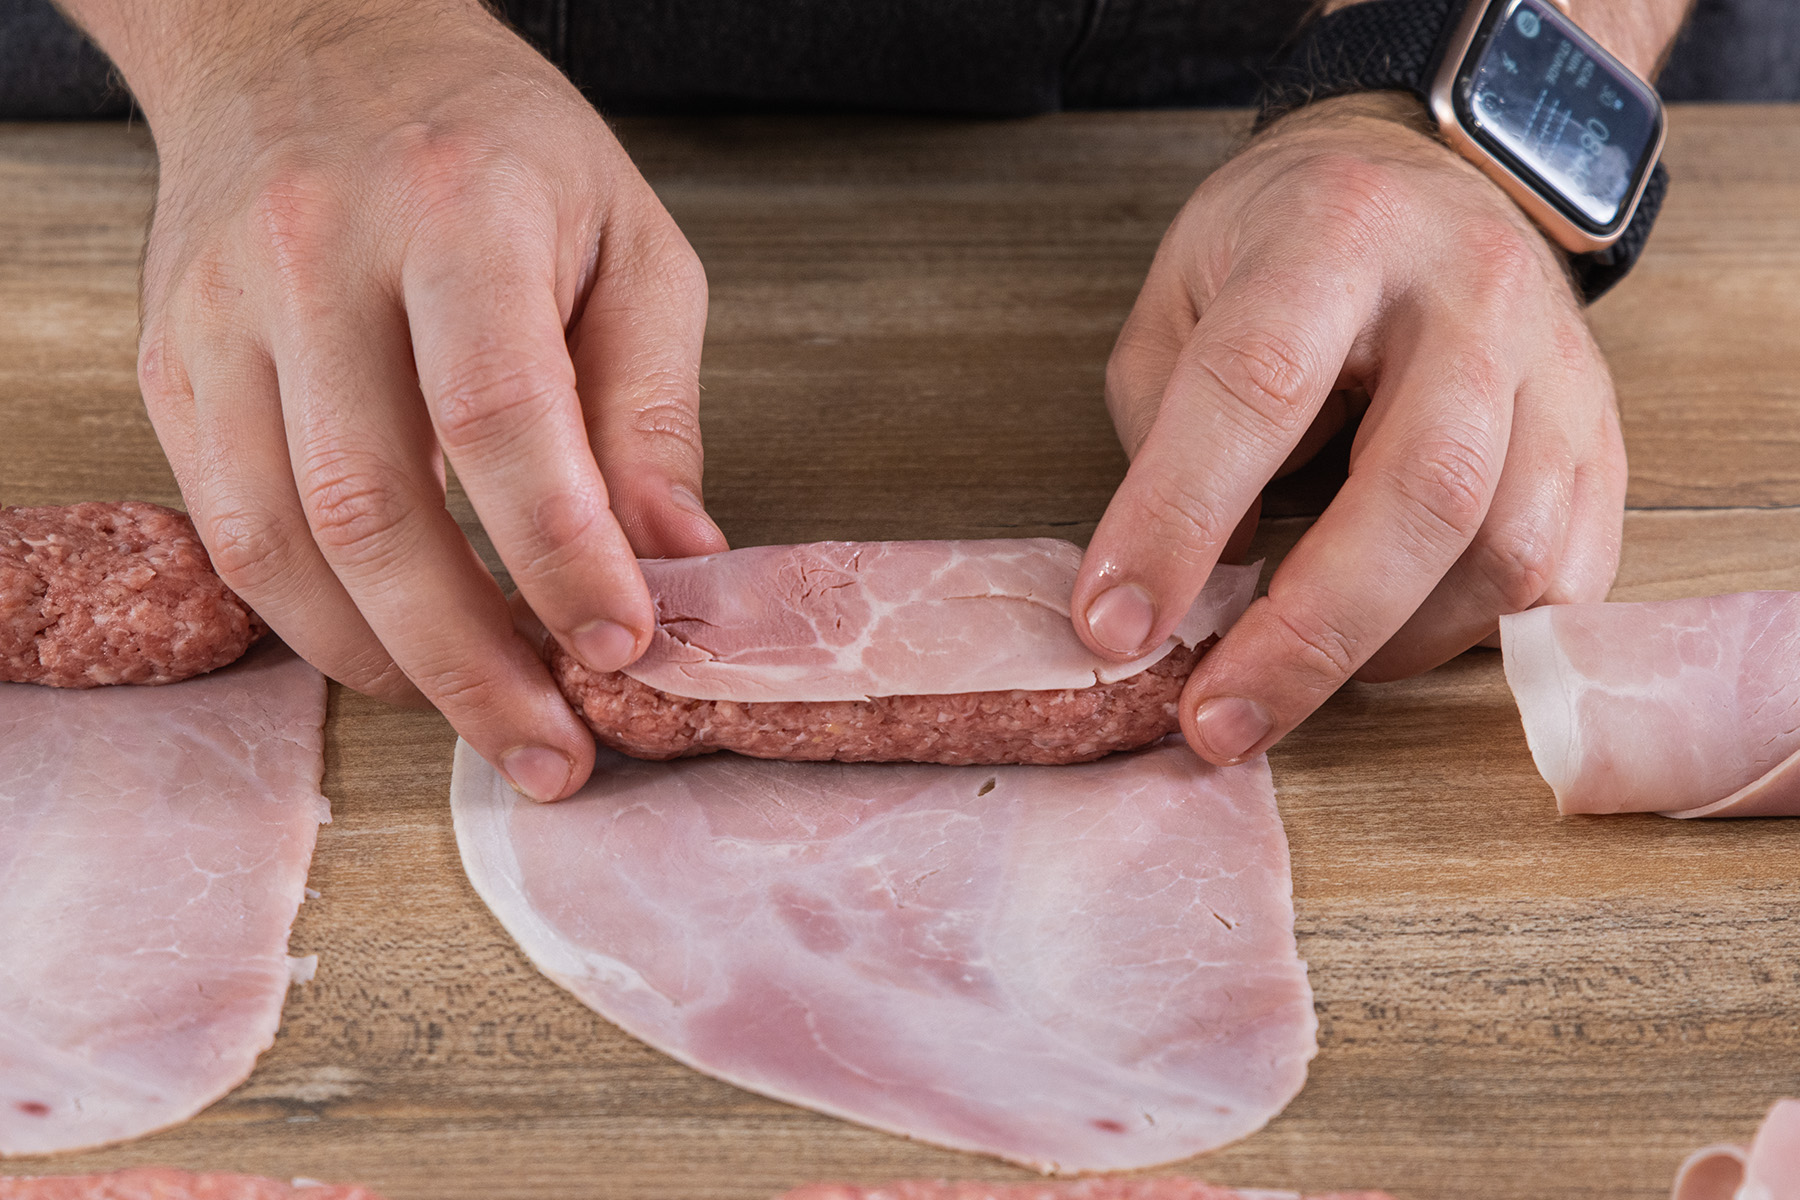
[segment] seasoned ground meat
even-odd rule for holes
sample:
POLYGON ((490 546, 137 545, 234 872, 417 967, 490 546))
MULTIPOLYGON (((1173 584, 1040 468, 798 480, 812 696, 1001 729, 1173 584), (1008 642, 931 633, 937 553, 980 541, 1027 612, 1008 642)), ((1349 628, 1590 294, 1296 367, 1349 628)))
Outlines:
POLYGON ((235 661, 267 628, 218 577, 188 515, 158 505, 128 502, 85 502, 67 507, 0 508, 0 681, 83 688, 112 684, 165 684, 210 671, 235 661))
POLYGON ((552 641, 549 661, 560 687, 604 745, 641 759, 663 760, 727 750, 755 757, 807 761, 910 761, 949 764, 1075 764, 1148 744, 1178 728, 1176 703, 1186 679, 1210 641, 1194 649, 1180 647, 1140 674, 1109 684, 1053 691, 1008 690, 947 695, 902 695, 858 701, 749 703, 697 700, 661 692, 620 673, 591 673, 552 641))

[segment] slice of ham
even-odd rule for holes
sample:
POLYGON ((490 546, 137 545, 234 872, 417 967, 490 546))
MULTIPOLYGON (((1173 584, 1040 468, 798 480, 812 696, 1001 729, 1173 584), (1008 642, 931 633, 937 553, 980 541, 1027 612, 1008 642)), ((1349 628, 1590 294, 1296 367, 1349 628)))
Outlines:
POLYGON ((1800 1200, 1800 1100, 1783 1099, 1770 1108, 1751 1146, 1717 1145, 1699 1150, 1682 1163, 1672 1190, 1672 1200, 1800 1200))
POLYGON ((1308 983, 1295 947, 1288 854, 1266 761, 1212 769, 1178 743, 1075 767, 786 764, 726 755, 652 764, 605 753, 584 791, 551 807, 522 800, 470 748, 457 746, 451 805, 463 863, 476 889, 540 970, 620 1027, 696 1069, 766 1095, 940 1145, 984 1152, 1047 1170, 1123 1170, 1179 1160, 1245 1136, 1269 1121, 1301 1088, 1317 1031, 1308 983))
POLYGON ((826 702, 901 695, 939 695, 1007 690, 1048 691, 1088 687, 1137 675, 1180 645, 1192 647, 1224 631, 1249 602, 1257 581, 1257 567, 1219 567, 1171 637, 1154 651, 1128 663, 1113 663, 1090 652, 1074 634, 1069 603, 1082 552, 1071 543, 1050 538, 976 541, 836 542, 745 548, 697 558, 640 561, 657 608, 658 625, 647 653, 625 669, 628 676, 660 692, 693 699, 744 702, 826 702))
POLYGON ((291 1185, 263 1177, 224 1173, 193 1174, 170 1168, 136 1168, 100 1175, 41 1177, 0 1177, 0 1200, 382 1200, 376 1193, 357 1185, 342 1186, 296 1181, 291 1185))
POLYGON ((75 1150, 135 1137, 189 1118, 242 1080, 273 1038, 294 965, 285 952, 318 828, 330 813, 321 792, 324 677, 282 647, 269 646, 214 674, 166 687, 62 691, 21 684, 0 685, 0 1001, 0 1156, 75 1150))
POLYGON ((1505 674, 1518 702, 1534 762, 1553 788, 1561 813, 1659 812, 1674 817, 1739 817, 1800 815, 1800 592, 1758 592, 1648 603, 1545 606, 1500 618, 1505 674))
POLYGON ((1293 1191, 1228 1188, 1180 1177, 1121 1179, 1098 1178, 1069 1182, 1039 1182, 1012 1184, 983 1182, 905 1181, 874 1187, 826 1184, 813 1184, 787 1193, 777 1200, 1393 1200, 1385 1193, 1364 1191, 1303 1195, 1293 1191))

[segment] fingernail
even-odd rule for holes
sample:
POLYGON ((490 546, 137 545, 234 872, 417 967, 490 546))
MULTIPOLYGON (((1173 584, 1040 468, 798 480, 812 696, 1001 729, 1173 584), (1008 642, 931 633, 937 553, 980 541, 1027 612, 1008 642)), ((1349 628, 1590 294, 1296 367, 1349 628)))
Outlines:
POLYGON ((600 673, 616 672, 632 660, 636 644, 636 637, 630 630, 612 620, 600 619, 582 626, 571 634, 572 650, 590 670, 600 673))
POLYGON ((1227 696, 1205 700, 1196 709, 1195 724, 1199 739, 1213 760, 1232 765, 1242 760, 1269 735, 1274 726, 1267 712, 1257 701, 1227 696))
POLYGON ((1146 590, 1135 584, 1114 586, 1096 598, 1087 609, 1087 622, 1094 640, 1107 649, 1118 654, 1130 654, 1140 649, 1150 633, 1156 617, 1155 606, 1146 590))
POLYGON ((572 771, 572 762, 558 751, 543 746, 524 746, 507 752, 501 759, 501 768, 513 789, 533 801, 546 802, 557 798, 565 788, 572 771))

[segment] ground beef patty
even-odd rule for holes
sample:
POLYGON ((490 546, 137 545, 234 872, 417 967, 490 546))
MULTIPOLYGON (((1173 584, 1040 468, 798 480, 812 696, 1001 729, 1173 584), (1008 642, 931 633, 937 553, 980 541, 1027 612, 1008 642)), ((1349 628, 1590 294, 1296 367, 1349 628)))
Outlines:
POLYGON ((128 502, 85 502, 67 507, 0 508, 0 681, 83 688, 112 684, 165 684, 210 671, 235 661, 267 628, 218 577, 188 515, 155 504, 128 502))
POLYGON ((1051 691, 1008 690, 944 695, 900 695, 858 701, 746 703, 685 698, 659 691, 620 673, 598 674, 587 670, 552 641, 549 661, 560 688, 604 745, 640 759, 663 760, 727 750, 755 757, 805 761, 909 761, 948 764, 1075 764, 1148 744, 1178 728, 1176 701, 1194 664, 1215 638, 1194 649, 1178 646, 1166 657, 1134 677, 1086 688, 1051 691))

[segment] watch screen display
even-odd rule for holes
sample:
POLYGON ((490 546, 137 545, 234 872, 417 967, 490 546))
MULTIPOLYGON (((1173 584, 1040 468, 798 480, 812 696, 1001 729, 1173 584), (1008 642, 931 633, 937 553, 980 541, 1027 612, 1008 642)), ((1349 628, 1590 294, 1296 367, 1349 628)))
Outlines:
POLYGON ((1562 199, 1572 218, 1600 233, 1617 224, 1660 134, 1661 113, 1655 94, 1616 63, 1557 10, 1540 0, 1513 0, 1494 6, 1486 23, 1487 37, 1463 68, 1456 93, 1466 129, 1500 157, 1535 175, 1562 199))

